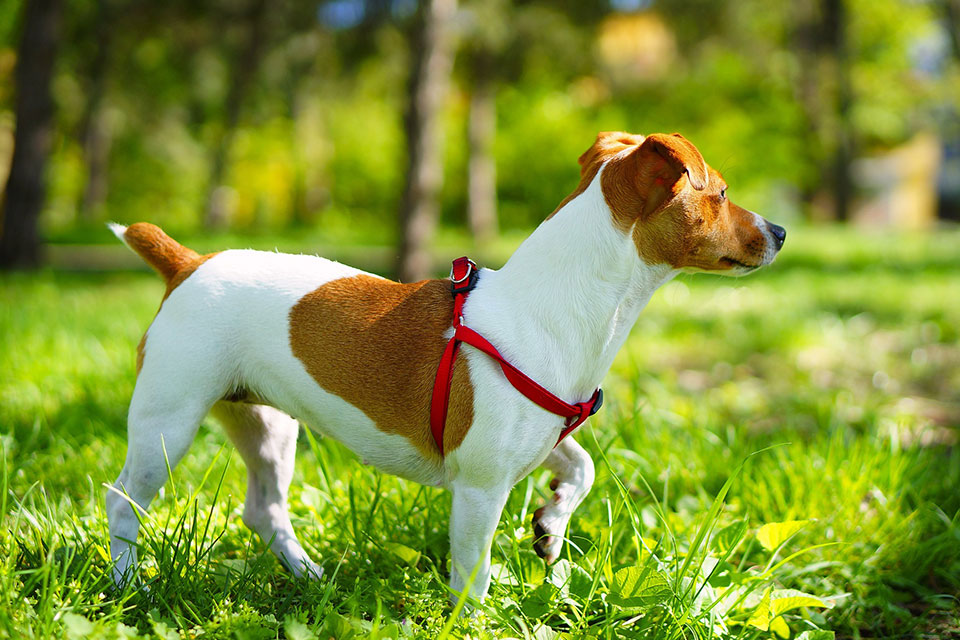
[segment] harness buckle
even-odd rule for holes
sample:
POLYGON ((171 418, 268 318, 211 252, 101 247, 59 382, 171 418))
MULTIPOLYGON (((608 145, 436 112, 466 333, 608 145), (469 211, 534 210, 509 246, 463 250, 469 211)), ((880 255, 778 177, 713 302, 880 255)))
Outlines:
POLYGON ((451 286, 451 290, 454 295, 466 293, 472 290, 477 285, 479 274, 476 263, 465 256, 453 261, 450 274, 451 286))
POLYGON ((603 392, 602 388, 598 388, 595 395, 595 399, 593 404, 588 415, 592 416, 597 413, 602 406, 603 402, 603 392))

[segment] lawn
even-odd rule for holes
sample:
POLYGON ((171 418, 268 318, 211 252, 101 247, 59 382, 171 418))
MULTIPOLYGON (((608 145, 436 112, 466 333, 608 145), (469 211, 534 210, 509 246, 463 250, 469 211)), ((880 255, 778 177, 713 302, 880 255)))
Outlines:
POLYGON ((563 560, 547 569, 532 551, 531 513, 549 496, 549 473, 540 470, 513 489, 492 550, 497 576, 487 601, 473 616, 454 617, 446 588, 448 494, 377 473, 335 442, 302 433, 290 507, 303 543, 327 570, 323 582, 293 580, 239 520, 246 479, 242 463, 212 420, 205 421, 195 444, 144 522, 142 574, 150 589, 115 592, 111 588, 102 487, 119 473, 125 452, 125 414, 135 378, 135 346, 160 302, 160 279, 139 272, 14 274, 0 277, 0 435, 3 453, 0 543, 0 637, 417 638, 462 637, 731 638, 804 637, 954 637, 960 634, 960 432, 960 231, 899 235, 830 228, 792 231, 780 260, 765 271, 740 280, 685 275, 660 290, 642 316, 606 380, 607 404, 577 436, 597 461, 596 487, 573 519, 563 560))

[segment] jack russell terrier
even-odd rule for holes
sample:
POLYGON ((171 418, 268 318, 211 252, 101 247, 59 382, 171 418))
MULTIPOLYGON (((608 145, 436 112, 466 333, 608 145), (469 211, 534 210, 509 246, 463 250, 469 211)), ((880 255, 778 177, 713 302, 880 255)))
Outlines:
POLYGON ((570 517, 594 483, 594 465, 583 447, 565 435, 599 406, 599 385, 639 314, 656 289, 681 272, 714 272, 740 276, 772 262, 783 244, 786 230, 728 201, 722 175, 708 166, 695 146, 679 134, 602 133, 580 159, 581 183, 498 270, 476 271, 465 258, 455 262, 452 280, 396 283, 320 257, 241 250, 202 255, 183 247, 152 224, 110 225, 115 234, 163 276, 167 287, 159 310, 138 347, 137 381, 128 413, 128 448, 124 468, 106 497, 115 582, 125 585, 135 574, 139 522, 133 508, 146 509, 193 441, 201 420, 212 411, 247 464, 248 484, 243 519, 296 576, 318 577, 323 572, 299 543, 288 516, 287 495, 293 472, 299 420, 337 440, 379 469, 417 482, 451 489, 451 589, 460 593, 476 570, 469 595, 482 600, 489 588, 491 542, 510 488, 541 464, 554 473, 552 500, 534 513, 535 550, 550 563, 558 558, 570 517))

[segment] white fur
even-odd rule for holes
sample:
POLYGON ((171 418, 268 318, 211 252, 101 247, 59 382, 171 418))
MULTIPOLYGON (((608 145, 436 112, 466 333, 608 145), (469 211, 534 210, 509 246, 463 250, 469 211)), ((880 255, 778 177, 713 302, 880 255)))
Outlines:
MULTIPOLYGON (((286 512, 286 492, 292 473, 296 418, 345 444, 368 463, 421 483, 447 486, 453 493, 450 529, 452 561, 451 587, 459 593, 476 568, 471 594, 481 599, 488 590, 491 541, 510 488, 541 463, 556 473, 554 499, 538 513, 538 521, 549 537, 539 543, 549 559, 557 557, 569 519, 592 485, 594 470, 588 454, 570 437, 554 450, 564 420, 532 403, 509 384, 494 361, 469 346, 462 347, 474 392, 474 421, 461 445, 439 464, 424 459, 404 437, 380 431, 360 409, 319 387, 290 349, 288 314, 300 298, 327 282, 362 272, 321 258, 249 251, 227 251, 205 262, 168 297, 148 331, 143 364, 130 408, 128 460, 107 501, 116 580, 124 582, 135 563, 136 517, 121 492, 145 509, 167 478, 162 445, 173 468, 186 451, 202 418, 218 400, 240 384, 270 402, 277 409, 218 406, 216 411, 250 469, 250 482, 244 518, 296 574, 319 575, 319 570, 297 540, 286 512)), ((636 319, 656 289, 677 274, 669 265, 648 265, 640 259, 630 234, 617 230, 600 188, 601 169, 589 187, 543 224, 525 241, 500 271, 484 270, 464 309, 465 323, 489 339, 509 361, 567 402, 585 401, 601 382, 636 319)))
POLYGON ((111 231, 122 243, 128 246, 127 242, 124 235, 128 227, 112 222, 106 224, 111 231))
MULTIPOLYGON (((559 397, 571 402, 586 401, 599 385, 640 312, 657 288, 671 279, 676 271, 664 265, 649 266, 640 259, 630 235, 617 230, 600 188, 601 170, 586 190, 538 228, 499 271, 484 270, 464 309, 465 323, 485 336, 508 360, 559 397)), ((553 449, 565 421, 532 403, 510 385, 494 361, 469 346, 464 346, 474 390, 474 422, 460 447, 446 457, 456 507, 459 490, 486 495, 488 508, 499 510, 507 491, 552 454, 552 465, 565 485, 558 503, 542 526, 555 536, 561 536, 574 507, 583 499, 593 480, 592 464, 586 454, 564 452, 584 451, 568 437, 562 451, 553 449)), ((483 533, 467 533, 472 545, 469 550, 452 543, 463 534, 455 521, 450 524, 454 569, 450 582, 455 590, 463 584, 474 563, 485 553, 484 563, 471 591, 481 598, 489 586, 489 541, 497 525, 494 519, 483 533), (458 561, 456 550, 463 549, 464 561, 458 561)), ((550 549, 558 553, 559 540, 550 549)))

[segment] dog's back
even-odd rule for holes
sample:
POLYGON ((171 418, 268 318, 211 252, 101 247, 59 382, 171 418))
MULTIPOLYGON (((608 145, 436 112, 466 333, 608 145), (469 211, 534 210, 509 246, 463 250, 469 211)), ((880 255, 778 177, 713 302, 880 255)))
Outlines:
MULTIPOLYGON (((236 249, 203 256, 179 244, 154 225, 140 222, 127 228, 113 226, 114 232, 162 276, 167 286, 161 307, 141 343, 141 367, 137 387, 146 390, 176 386, 207 404, 221 400, 269 404, 299 418, 340 441, 366 459, 390 471, 422 482, 437 483, 441 460, 429 432, 429 400, 436 363, 444 346, 443 334, 453 317, 448 283, 437 279, 402 285, 320 257, 236 249)), ((465 363, 457 367, 458 389, 452 398, 448 447, 455 448, 468 430, 472 417, 472 401, 465 363)), ((142 401, 133 406, 152 402, 146 392, 142 401)))

